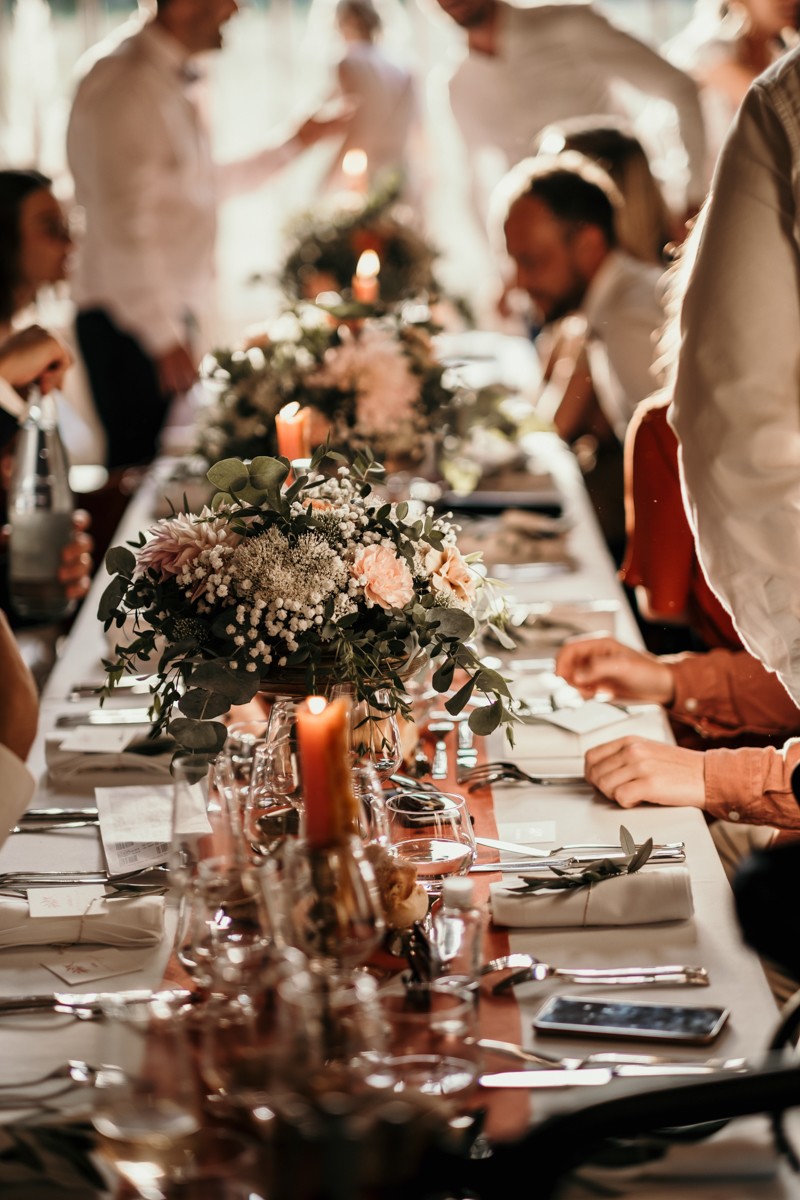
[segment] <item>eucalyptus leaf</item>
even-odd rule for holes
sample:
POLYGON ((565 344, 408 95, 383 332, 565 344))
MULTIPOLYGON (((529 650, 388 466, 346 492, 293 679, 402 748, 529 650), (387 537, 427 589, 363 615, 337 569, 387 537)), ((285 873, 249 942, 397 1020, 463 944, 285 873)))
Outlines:
POLYGON ((259 687, 259 680, 256 674, 232 670, 221 660, 203 662, 193 667, 191 675, 191 685, 224 695, 233 704, 243 704, 252 699, 259 687))
POLYGON ((122 545, 109 549, 105 558, 105 564, 107 572, 112 575, 120 575, 130 578, 136 566, 136 558, 132 551, 122 545))
POLYGON ((650 838, 640 846, 629 863, 627 870, 629 874, 635 873, 643 867, 650 857, 653 849, 653 839, 650 838))
POLYGON ((474 633, 475 625, 474 619, 470 614, 459 608, 449 608, 433 607, 427 611, 427 620, 431 623, 437 625, 437 634, 440 638, 455 639, 462 641, 466 640, 474 633))
POLYGON ((226 713, 231 708, 231 701, 221 694, 212 692, 199 688, 193 688, 182 696, 178 704, 180 711, 187 717, 200 720, 208 720, 226 713))
POLYGON ((220 722, 195 720, 187 718, 178 718, 170 722, 168 729, 169 734, 174 737, 177 742, 188 749, 202 753, 218 753, 224 745, 227 737, 227 727, 220 722))
POLYGON ((627 828, 621 825, 619 832, 620 844, 623 851, 627 856, 632 856, 636 853, 637 845, 633 837, 627 828))
POLYGON ((280 489, 287 477, 290 469, 287 463, 277 458, 258 456, 252 460, 249 470, 249 481, 252 487, 259 491, 273 494, 280 489))
POLYGON ((221 491, 232 493, 238 492, 248 484, 250 478, 248 469, 240 459, 228 458, 220 461, 213 465, 207 473, 207 477, 214 487, 221 491))
POLYGON ((117 576, 109 582, 101 597, 98 606, 98 618, 105 623, 111 622, 124 598, 128 588, 128 582, 123 576, 117 576))
POLYGON ((487 706, 478 708, 471 713, 468 721, 470 729, 477 735, 485 736, 493 732, 500 724, 503 714, 503 707, 500 701, 496 701, 487 706))
POLYGON ((475 679, 471 678, 450 698, 445 703, 445 709, 452 715, 459 715, 471 698, 475 687, 475 679))

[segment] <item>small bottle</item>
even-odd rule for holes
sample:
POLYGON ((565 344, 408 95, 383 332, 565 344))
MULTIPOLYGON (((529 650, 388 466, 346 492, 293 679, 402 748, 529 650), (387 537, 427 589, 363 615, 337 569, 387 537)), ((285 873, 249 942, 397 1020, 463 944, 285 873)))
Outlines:
POLYGON ((58 621, 68 614, 74 606, 58 577, 62 550, 72 539, 74 502, 69 485, 67 459, 58 429, 55 401, 52 395, 43 396, 36 391, 31 394, 28 415, 17 440, 14 471, 8 499, 9 519, 11 530, 9 553, 9 589, 11 604, 21 617, 38 621, 58 621))
POLYGON ((477 989, 481 961, 484 914, 474 903, 474 890, 472 881, 463 877, 455 877, 446 880, 443 887, 441 904, 433 919, 433 940, 437 958, 438 976, 458 986, 477 989))

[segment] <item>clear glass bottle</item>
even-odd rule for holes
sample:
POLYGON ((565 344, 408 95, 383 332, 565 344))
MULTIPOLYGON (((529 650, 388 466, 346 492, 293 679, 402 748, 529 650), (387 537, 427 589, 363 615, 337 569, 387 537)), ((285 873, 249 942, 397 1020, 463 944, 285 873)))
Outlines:
POLYGON ((433 918, 433 943, 436 954, 437 975, 455 986, 477 989, 481 964, 484 914, 475 904, 473 882, 465 877, 453 877, 444 881, 441 903, 433 918))
POLYGON ((35 391, 30 398, 28 415, 17 440, 14 471, 9 494, 9 521, 11 528, 9 552, 9 590, 11 603, 20 617, 40 621, 57 621, 66 616, 74 606, 58 577, 62 551, 72 538, 74 505, 69 483, 67 459, 58 428, 55 401, 52 394, 44 396, 35 391))

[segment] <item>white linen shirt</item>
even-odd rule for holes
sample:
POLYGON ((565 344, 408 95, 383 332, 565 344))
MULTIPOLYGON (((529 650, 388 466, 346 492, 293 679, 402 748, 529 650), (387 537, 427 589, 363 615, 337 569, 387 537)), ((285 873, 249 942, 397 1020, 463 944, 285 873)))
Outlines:
POLYGON ((710 583, 730 612, 748 649, 779 675, 796 702, 800 703, 800 232, 798 228, 800 176, 800 51, 794 51, 768 70, 750 87, 718 165, 699 247, 682 310, 682 341, 671 420, 678 435, 687 505, 695 527, 700 557, 710 583))
POLYGON ((638 403, 652 393, 656 385, 652 370, 654 343, 663 321, 661 302, 661 268, 646 264, 616 249, 609 254, 591 281, 582 305, 582 312, 587 322, 587 353, 592 380, 601 409, 620 440, 624 440, 625 430, 638 403))
POLYGON ((652 97, 669 101, 676 111, 681 136, 689 162, 688 199, 699 204, 706 192, 705 141, 696 83, 648 46, 614 26, 588 3, 546 4, 523 8, 500 2, 498 6, 498 53, 492 56, 471 51, 450 78, 450 97, 453 114, 471 151, 499 147, 509 167, 531 153, 531 141, 548 124, 589 114, 619 113, 621 106, 614 94, 614 85, 623 82, 652 97))
POLYGON ((0 796, 0 845, 1 847, 25 810, 26 810, 35 790, 35 781, 30 772, 21 760, 5 745, 0 744, 0 776, 4 782, 0 796))
POLYGON ((217 202, 226 195, 258 186, 303 148, 297 138, 238 161, 214 166, 208 134, 189 91, 192 85, 187 53, 179 43, 152 21, 96 59, 77 87, 67 134, 68 161, 74 178, 76 201, 85 211, 86 228, 73 279, 73 294, 79 309, 102 308, 154 358, 178 344, 186 344, 192 327, 207 328, 213 301, 217 202))

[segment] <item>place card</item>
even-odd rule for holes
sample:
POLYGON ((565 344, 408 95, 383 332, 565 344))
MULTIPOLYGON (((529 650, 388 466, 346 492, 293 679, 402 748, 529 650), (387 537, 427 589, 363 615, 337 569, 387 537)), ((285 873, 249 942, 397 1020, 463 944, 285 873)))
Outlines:
POLYGON ((101 884, 97 885, 57 886, 52 888, 40 887, 27 889, 29 911, 31 918, 82 917, 91 909, 96 912, 95 903, 105 900, 105 887, 101 884))
POLYGON ((147 950, 134 953, 127 949, 109 949, 93 953, 79 946, 72 946, 53 951, 54 958, 41 961, 41 965, 69 985, 81 983, 89 983, 106 978, 133 973, 152 960, 152 950, 147 950))
MULTIPOLYGON (((159 787, 132 786, 113 788, 99 787, 95 789, 101 834, 109 871, 113 875, 162 863, 168 858, 172 833, 173 787, 169 786, 159 787)), ((201 836, 211 832, 206 810, 207 804, 205 784, 201 782, 189 789, 190 804, 182 805, 179 834, 201 836)))
POLYGON ((121 753, 140 735, 140 731, 130 727, 108 727, 93 725, 86 725, 77 728, 69 732, 60 743, 61 750, 91 753, 121 753))
POLYGON ((538 721, 554 725, 565 730, 579 735, 588 733, 627 720, 629 713, 612 705, 590 700, 578 707, 558 710, 551 713, 537 714, 538 721))

